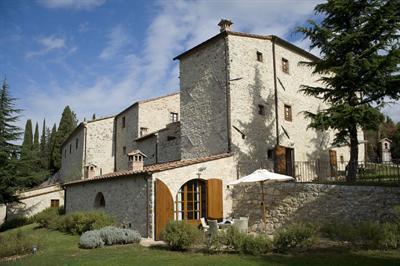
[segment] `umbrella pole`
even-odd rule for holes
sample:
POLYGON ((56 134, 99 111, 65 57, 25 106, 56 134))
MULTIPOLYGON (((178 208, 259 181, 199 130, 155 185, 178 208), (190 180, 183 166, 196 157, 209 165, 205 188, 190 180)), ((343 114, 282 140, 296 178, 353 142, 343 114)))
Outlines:
POLYGON ((265 225, 266 220, 265 213, 265 207, 264 192, 264 185, 263 187, 264 182, 262 182, 264 181, 260 182, 261 187, 262 199, 262 204, 261 202, 262 208, 262 215, 263 215, 262 219, 265 225))

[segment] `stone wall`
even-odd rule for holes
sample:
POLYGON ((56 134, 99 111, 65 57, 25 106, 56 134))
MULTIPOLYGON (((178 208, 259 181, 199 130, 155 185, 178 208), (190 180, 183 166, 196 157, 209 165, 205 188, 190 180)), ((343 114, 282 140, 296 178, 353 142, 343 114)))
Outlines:
POLYGON ((67 181, 77 180, 82 178, 84 173, 83 171, 83 167, 85 143, 85 134, 86 128, 83 122, 69 137, 69 141, 65 142, 62 147, 61 154, 61 164, 60 175, 63 182, 69 182, 67 181))
POLYGON ((157 163, 161 163, 179 160, 181 159, 181 147, 180 122, 176 122, 174 123, 168 124, 166 128, 158 132, 157 163))
MULTIPOLYGON (((393 207, 400 204, 400 188, 394 187, 357 186, 296 183, 282 183, 278 184, 264 184, 265 197, 266 215, 267 224, 266 229, 270 233, 281 227, 297 222, 301 222, 322 223, 338 221, 342 223, 356 223, 369 220, 378 221, 385 221, 393 218, 393 207)), ((253 231, 259 229, 259 223, 262 217, 261 204, 261 187, 258 183, 253 185, 238 185, 232 189, 234 197, 233 210, 235 216, 248 216, 250 221, 250 226, 253 231)))
POLYGON ((227 122, 226 87, 226 51, 225 40, 220 38, 200 49, 195 50, 190 54, 180 59, 180 78, 181 100, 181 141, 182 159, 186 159, 202 157, 227 152, 228 143, 227 122))
POLYGON ((118 224, 122 226, 129 227, 139 231, 143 237, 147 237, 148 233, 148 216, 147 212, 148 196, 150 199, 151 192, 149 187, 149 194, 147 194, 147 176, 134 175, 136 176, 131 176, 80 183, 73 184, 66 187, 66 212, 81 211, 103 210, 107 213, 116 218, 118 224), (95 208, 95 200, 96 196, 100 191, 103 195, 105 200, 105 208, 95 208))
POLYGON ((29 217, 44 210, 45 209, 51 207, 51 200, 59 200, 59 206, 64 206, 64 190, 60 186, 56 185, 52 185, 47 187, 39 188, 21 192, 17 194, 20 200, 20 203, 16 203, 8 204, 7 209, 7 219, 11 219, 15 217, 26 216, 24 217, 29 217))
POLYGON ((0 204, 0 226, 5 222, 6 214, 6 205, 2 204, 0 204))
POLYGON ((87 122, 86 126, 87 130, 86 135, 86 156, 84 164, 86 165, 91 164, 95 164, 97 167, 97 171, 96 175, 104 174, 109 173, 114 171, 114 117, 108 117, 110 118, 99 119, 92 121, 87 122))

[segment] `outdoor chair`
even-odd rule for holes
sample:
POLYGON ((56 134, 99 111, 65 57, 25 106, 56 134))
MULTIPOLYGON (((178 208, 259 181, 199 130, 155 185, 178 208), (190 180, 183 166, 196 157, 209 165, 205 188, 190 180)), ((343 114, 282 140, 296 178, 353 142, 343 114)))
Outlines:
POLYGON ((235 219, 233 220, 233 224, 232 226, 236 227, 240 232, 244 233, 248 233, 248 219, 235 219))
POLYGON ((208 226, 207 223, 204 217, 203 216, 200 220, 201 222, 201 226, 203 231, 206 232, 207 232, 209 228, 209 224, 208 226))
POLYGON ((212 235, 218 232, 219 227, 218 226, 218 221, 216 220, 208 220, 209 228, 208 227, 208 232, 211 236, 212 235))

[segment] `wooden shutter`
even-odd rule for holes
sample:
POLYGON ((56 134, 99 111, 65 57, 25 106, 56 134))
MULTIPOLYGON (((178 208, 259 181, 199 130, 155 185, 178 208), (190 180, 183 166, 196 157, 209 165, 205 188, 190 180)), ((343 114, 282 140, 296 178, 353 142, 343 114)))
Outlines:
POLYGON ((281 174, 286 174, 286 148, 282 146, 277 145, 275 148, 275 171, 281 174))
POLYGON ((207 181, 207 219, 217 220, 221 221, 223 218, 223 193, 222 180, 218 179, 211 179, 207 181))
POLYGON ((155 202, 156 206, 155 207, 155 239, 160 241, 160 233, 165 227, 169 221, 169 220, 173 219, 173 199, 171 194, 168 188, 161 180, 157 179, 155 183, 155 193, 156 197, 155 202))

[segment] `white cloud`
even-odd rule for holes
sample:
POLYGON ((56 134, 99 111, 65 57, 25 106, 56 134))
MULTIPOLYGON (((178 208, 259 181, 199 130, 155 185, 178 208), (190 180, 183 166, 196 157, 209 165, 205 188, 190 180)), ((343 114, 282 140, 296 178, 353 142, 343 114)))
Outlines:
POLYGON ((58 9, 66 9, 85 10, 90 10, 100 6, 104 4, 106 0, 39 0, 39 3, 43 6, 47 8, 58 9))
POLYGON ((108 33, 107 40, 106 48, 103 49, 99 56, 99 58, 106 60, 111 58, 117 55, 120 51, 123 48, 131 42, 130 38, 126 30, 123 26, 119 25, 115 27, 108 33))
POLYGON ((38 39, 37 42, 41 45, 41 49, 37 51, 32 51, 27 53, 26 56, 27 58, 31 58, 35 56, 40 56, 46 54, 52 50, 66 48, 66 40, 63 38, 52 35, 53 36, 43 37, 38 39))

